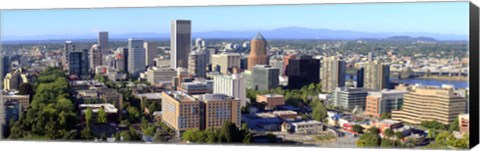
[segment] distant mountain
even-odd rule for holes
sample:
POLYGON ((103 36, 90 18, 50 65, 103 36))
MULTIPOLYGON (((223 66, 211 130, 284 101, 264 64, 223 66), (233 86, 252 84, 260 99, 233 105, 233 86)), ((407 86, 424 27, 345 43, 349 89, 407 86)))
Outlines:
MULTIPOLYGON (((257 32, 261 32, 266 39, 315 39, 338 40, 370 39, 379 39, 392 38, 391 40, 405 39, 407 36, 411 38, 415 37, 420 39, 429 40, 468 40, 468 35, 443 34, 433 33, 416 33, 412 32, 398 33, 375 33, 344 30, 316 29, 299 27, 287 27, 283 28, 279 28, 271 30, 251 31, 213 31, 193 33, 192 38, 200 37, 206 39, 251 39, 257 32)), ((82 34, 80 35, 51 35, 29 36, 7 36, 3 37, 2 41, 36 40, 63 40, 86 39, 97 39, 96 34, 82 34)), ((169 33, 130 33, 128 34, 111 34, 109 38, 114 39, 142 38, 156 39, 162 39, 171 37, 169 33)))
POLYGON ((392 36, 394 37, 390 37, 382 39, 382 40, 395 41, 425 41, 432 42, 437 41, 436 39, 429 37, 418 37, 402 36, 392 36))

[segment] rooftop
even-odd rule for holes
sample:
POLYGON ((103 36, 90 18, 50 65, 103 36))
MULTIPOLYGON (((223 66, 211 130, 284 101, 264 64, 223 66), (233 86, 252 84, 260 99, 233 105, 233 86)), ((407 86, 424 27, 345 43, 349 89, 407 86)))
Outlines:
MULTIPOLYGON (((103 104, 81 104, 80 103, 79 108, 84 108, 84 109, 88 108, 92 108, 93 113, 94 112, 99 112, 97 111, 101 108, 104 108, 105 112, 110 113, 117 113, 118 111, 118 109, 113 105, 109 103, 105 103, 103 104)), ((86 110, 82 110, 83 113, 86 110)))
POLYGON ((262 34, 259 32, 258 32, 252 40, 261 40, 266 41, 262 34))
POLYGON ((142 93, 138 94, 135 94, 135 96, 139 97, 137 98, 142 98, 144 97, 149 100, 157 100, 162 99, 161 94, 162 93, 142 93))

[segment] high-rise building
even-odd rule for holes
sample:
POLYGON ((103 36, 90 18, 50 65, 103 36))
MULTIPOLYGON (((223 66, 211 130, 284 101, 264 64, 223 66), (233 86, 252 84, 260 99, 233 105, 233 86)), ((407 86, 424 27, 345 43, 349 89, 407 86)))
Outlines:
POLYGON ((363 67, 361 67, 361 68, 357 70, 356 75, 356 87, 364 87, 364 76, 365 72, 363 71, 365 71, 363 67))
POLYGON ((6 74, 10 72, 11 67, 10 66, 10 57, 6 55, 2 55, 0 58, 1 59, 0 62, 1 64, 0 69, 1 67, 0 71, 0 73, 1 71, 0 76, 2 80, 5 78, 6 74))
POLYGON ((98 44, 94 44, 90 49, 90 58, 89 56, 90 62, 90 71, 93 73, 95 70, 97 66, 101 66, 103 62, 103 55, 101 51, 100 46, 98 44))
POLYGON ((176 69, 179 67, 187 68, 188 66, 188 55, 191 50, 191 21, 189 20, 172 20, 171 25, 170 49, 170 64, 172 69, 176 69))
POLYGON ((82 61, 80 71, 81 73, 80 78, 83 79, 89 79, 90 77, 90 65, 89 54, 89 50, 87 49, 82 49, 82 61))
POLYGON ((207 63, 206 61, 207 55, 205 52, 201 51, 192 51, 189 55, 189 63, 188 70, 189 74, 190 74, 195 77, 199 77, 206 78, 206 68, 207 63))
POLYGON ((100 32, 99 33, 98 40, 97 44, 99 45, 101 50, 100 50, 104 55, 108 54, 109 48, 110 48, 109 45, 109 36, 108 32, 104 31, 100 32))
POLYGON ((364 74, 364 87, 367 88, 375 90, 379 90, 386 89, 390 88, 390 65, 386 64, 383 64, 377 61, 371 61, 367 63, 366 64, 364 74))
POLYGON ((75 50, 75 45, 70 41, 65 41, 63 55, 62 61, 63 67, 64 70, 68 70, 69 57, 68 55, 75 50))
POLYGON ((251 41, 251 48, 250 53, 248 57, 248 70, 252 70, 254 66, 258 64, 263 65, 261 64, 266 65, 268 64, 267 47, 267 42, 263 36, 259 33, 257 33, 257 34, 251 41))
POLYGON ((352 110, 356 109, 358 111, 364 111, 366 104, 366 98, 368 94, 367 90, 363 88, 347 87, 338 87, 334 90, 333 97, 333 101, 332 105, 343 109, 352 110))
POLYGON ((146 64, 145 58, 146 60, 145 48, 143 48, 144 41, 142 40, 134 39, 130 38, 128 41, 128 69, 127 69, 129 74, 134 78, 139 77, 140 73, 145 71, 146 69, 146 67, 145 62, 146 64))
POLYGON ((220 75, 214 76, 214 83, 213 92, 216 94, 225 94, 239 99, 242 107, 245 106, 248 101, 246 97, 246 91, 245 80, 242 76, 241 74, 235 73, 231 75, 220 75))
POLYGON ((338 56, 326 56, 322 58, 322 67, 321 69, 322 75, 321 79, 322 83, 322 91, 326 92, 330 92, 334 91, 337 87, 341 87, 345 86, 345 61, 341 60, 338 56))
POLYGON ((122 47, 118 48, 115 54, 116 66, 117 71, 123 72, 127 72, 128 70, 128 48, 122 47))
POLYGON ((304 86, 314 83, 316 84, 320 82, 319 75, 320 71, 320 62, 318 59, 314 59, 310 56, 306 55, 298 55, 290 58, 286 70, 286 74, 288 77, 288 87, 294 89, 299 89, 304 86))
POLYGON ((69 57, 69 68, 68 66, 69 75, 75 75, 79 77, 83 74, 82 73, 83 56, 82 52, 70 52, 69 57))
POLYGON ((397 111, 392 111, 392 119, 402 121, 408 123, 415 124, 419 124, 423 121, 431 121, 435 120, 443 124, 447 125, 451 124, 457 118, 459 114, 464 114, 466 110, 466 98, 462 97, 455 93, 453 88, 447 88, 431 87, 424 86, 420 87, 417 87, 403 96, 403 102, 402 109, 397 111))
POLYGON ((277 57, 272 57, 269 62, 270 66, 271 66, 275 68, 279 69, 279 74, 282 75, 284 74, 284 70, 285 71, 283 58, 279 57, 281 58, 277 57))
POLYGON ((157 57, 158 51, 157 44, 152 42, 144 42, 144 47, 146 51, 146 59, 145 57, 146 61, 146 66, 153 66, 153 60, 157 57))
POLYGON ((195 41, 195 47, 198 49, 202 49, 206 47, 205 42, 206 41, 200 38, 196 38, 195 41))
POLYGON ((370 115, 374 117, 381 117, 382 114, 389 114, 393 111, 395 110, 399 110, 403 103, 403 96, 406 92, 407 91, 391 90, 383 90, 381 91, 375 91, 369 92, 369 93, 366 99, 366 108, 365 110, 367 115, 370 115))
POLYGON ((164 91, 162 94, 162 120, 166 124, 174 129, 178 132, 184 131, 193 128, 203 129, 216 128, 220 128, 226 120, 236 124, 239 128, 241 119, 240 111, 239 100, 223 94, 219 94, 189 95, 180 91, 164 91))
POLYGON ((220 68, 220 73, 225 74, 227 74, 231 72, 231 68, 232 69, 235 67, 239 68, 240 66, 240 61, 241 55, 237 53, 224 53, 220 54, 216 54, 212 56, 211 60, 212 64, 212 66, 219 66, 220 68))
POLYGON ((252 89, 258 91, 267 91, 278 87, 279 85, 279 69, 266 65, 257 65, 253 67, 252 72, 252 89))

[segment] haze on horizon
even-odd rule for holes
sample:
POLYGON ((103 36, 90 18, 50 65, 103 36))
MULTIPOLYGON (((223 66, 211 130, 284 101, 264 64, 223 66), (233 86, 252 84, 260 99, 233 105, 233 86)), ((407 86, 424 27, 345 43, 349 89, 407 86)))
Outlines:
POLYGON ((150 33, 170 33, 170 21, 174 19, 187 19, 192 20, 192 33, 198 33, 212 31, 258 31, 289 27, 297 27, 317 29, 345 30, 376 33, 386 32, 391 33, 424 33, 468 35, 468 2, 423 2, 419 3, 378 3, 356 4, 326 4, 304 5, 273 5, 189 7, 162 7, 140 8, 111 8, 77 9, 29 10, 1 10, 0 15, 1 39, 12 37, 25 37, 25 41, 31 36, 54 35, 96 35, 98 31, 107 31, 111 34, 150 33))

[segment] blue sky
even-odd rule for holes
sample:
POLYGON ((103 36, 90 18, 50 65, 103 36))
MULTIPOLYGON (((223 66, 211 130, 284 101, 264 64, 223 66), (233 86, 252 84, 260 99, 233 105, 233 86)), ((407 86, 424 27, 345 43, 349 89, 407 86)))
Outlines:
POLYGON ((53 34, 94 34, 101 30, 108 31, 112 34, 118 34, 148 32, 159 33, 170 33, 170 20, 175 19, 192 19, 192 32, 198 32, 224 30, 232 31, 253 30, 265 30, 291 26, 311 28, 324 28, 338 30, 348 30, 370 32, 425 32, 468 35, 468 2, 432 2, 430 3, 384 3, 362 4, 320 4, 316 5, 234 6, 188 7, 127 8, 89 9, 41 10, 1 10, 1 36, 29 36, 53 34))

